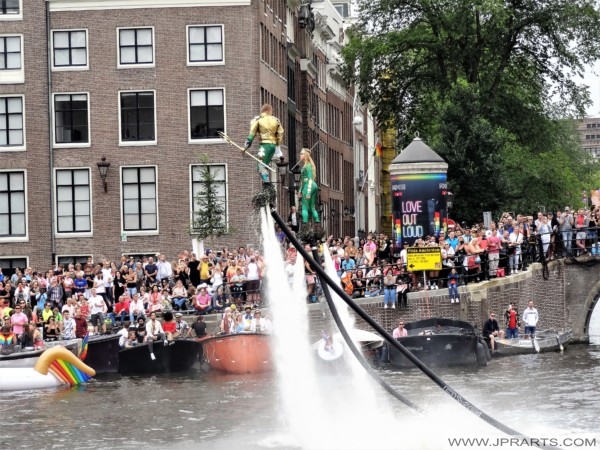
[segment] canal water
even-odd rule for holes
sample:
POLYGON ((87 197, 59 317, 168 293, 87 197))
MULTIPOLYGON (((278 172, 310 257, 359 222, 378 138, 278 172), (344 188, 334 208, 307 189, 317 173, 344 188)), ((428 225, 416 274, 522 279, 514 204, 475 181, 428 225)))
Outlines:
MULTIPOLYGON (((282 404, 274 374, 248 375, 227 375, 199 369, 182 374, 144 377, 101 376, 84 386, 75 388, 0 394, 0 407, 3 415, 0 448, 13 449, 72 448, 79 449, 164 449, 168 448, 261 449, 284 449, 297 447, 296 441, 290 438, 282 424, 282 404)), ((486 367, 475 371, 458 369, 437 371, 443 380, 480 409, 510 427, 533 437, 570 436, 600 436, 598 421, 600 411, 600 314, 595 314, 592 330, 593 346, 569 346, 565 352, 495 359, 486 367)), ((449 448, 445 436, 499 436, 498 432, 456 403, 416 370, 401 372, 382 372, 385 379, 404 395, 427 411, 424 416, 416 414, 378 389, 375 394, 386 408, 382 415, 397 419, 398 427, 359 427, 354 421, 348 430, 337 423, 322 440, 328 444, 322 448, 347 448, 347 436, 367 437, 372 444, 355 448, 377 448, 382 436, 397 436, 397 448, 449 448)), ((335 402, 344 402, 344 398, 335 397, 336 391, 343 392, 344 373, 325 370, 318 377, 335 402)), ((305 433, 315 428, 313 411, 305 410, 305 433)), ((350 412, 361 422, 361 410, 350 412)), ((304 392, 307 397, 315 392, 304 392)))

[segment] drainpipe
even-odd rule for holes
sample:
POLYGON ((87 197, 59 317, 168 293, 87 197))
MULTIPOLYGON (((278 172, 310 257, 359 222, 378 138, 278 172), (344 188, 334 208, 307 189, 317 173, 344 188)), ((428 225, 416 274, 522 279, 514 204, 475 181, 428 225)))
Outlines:
POLYGON ((53 169, 54 165, 53 150, 53 136, 52 91, 51 50, 52 52, 51 44, 50 11, 50 4, 49 0, 46 0, 45 4, 46 8, 46 26, 47 48, 47 78, 48 100, 48 131, 49 153, 50 197, 50 208, 51 226, 50 235, 52 264, 55 264, 56 256, 56 246, 54 228, 55 230, 55 209, 54 202, 55 198, 54 185, 54 176, 53 169))

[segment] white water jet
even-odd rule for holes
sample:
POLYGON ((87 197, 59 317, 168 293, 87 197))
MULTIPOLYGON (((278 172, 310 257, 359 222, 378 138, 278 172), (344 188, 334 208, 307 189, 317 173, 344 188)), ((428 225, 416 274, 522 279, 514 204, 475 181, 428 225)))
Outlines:
MULTIPOLYGON (((344 357, 349 364, 339 367, 317 363, 316 356, 310 342, 307 294, 305 283, 304 261, 298 252, 292 287, 290 287, 284 265, 281 248, 274 231, 274 221, 264 207, 261 211, 261 227, 266 265, 267 287, 266 291, 273 322, 274 355, 281 408, 282 429, 276 434, 265 438, 258 445, 268 448, 337 449, 429 449, 450 448, 446 437, 476 433, 486 434, 490 437, 501 434, 449 400, 441 403, 439 407, 425 415, 421 415, 398 403, 390 403, 390 397, 375 383, 346 347, 344 357)), ((346 328, 350 330, 354 325, 354 317, 344 301, 331 291, 333 300, 346 328)), ((325 264, 328 275, 339 282, 331 257, 325 247, 325 264)))
MULTIPOLYGON (((274 224, 270 215, 263 207, 261 211, 264 252, 266 261, 267 293, 273 318, 274 350, 282 408, 282 419, 292 442, 296 442, 298 447, 307 449, 334 448, 354 449, 373 448, 373 434, 367 430, 375 432, 382 426, 395 428, 399 425, 390 415, 390 407, 377 393, 372 381, 350 353, 348 359, 355 361, 350 369, 337 374, 331 366, 326 366, 324 372, 317 371, 316 356, 309 340, 309 326, 303 258, 298 255, 295 267, 293 290, 289 285, 285 271, 281 248, 274 232, 274 224)), ((383 433, 377 440, 377 448, 397 448, 397 439, 391 433, 383 433)), ((345 311, 345 319, 351 326, 349 313, 345 311)))

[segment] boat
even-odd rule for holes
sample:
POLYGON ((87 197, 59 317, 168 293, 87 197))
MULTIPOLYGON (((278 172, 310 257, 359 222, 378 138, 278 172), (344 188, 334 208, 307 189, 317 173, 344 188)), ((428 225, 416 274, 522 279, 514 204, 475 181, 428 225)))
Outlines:
POLYGON ((522 337, 514 339, 498 338, 495 339, 496 347, 496 351, 493 356, 507 356, 523 354, 528 354, 544 352, 561 351, 569 344, 572 336, 572 329, 558 331, 552 330, 546 330, 536 333, 535 338, 531 339, 522 337))
POLYGON ((76 356, 79 356, 82 348, 82 339, 72 339, 68 340, 60 340, 44 342, 44 349, 36 349, 33 347, 26 347, 22 349, 20 346, 15 347, 15 351, 12 353, 4 355, 0 355, 0 368, 33 368, 41 355, 48 349, 60 346, 65 348, 76 356))
POLYGON ((152 346, 152 352, 148 343, 143 343, 136 346, 120 350, 118 353, 118 372, 125 375, 134 374, 146 374, 171 373, 185 371, 191 369, 194 364, 199 361, 202 347, 202 342, 192 339, 175 339, 171 345, 164 345, 159 341, 155 341, 152 346))
POLYGON ((118 372, 119 366, 119 361, 118 354, 120 350, 119 342, 120 336, 115 334, 110 335, 99 335, 89 336, 87 344, 87 349, 82 349, 82 353, 80 357, 88 365, 94 369, 97 374, 108 373, 114 373, 118 372))
POLYGON ((55 347, 45 350, 39 358, 33 368, 27 367, 20 367, 4 368, 0 369, 0 391, 15 391, 39 389, 57 387, 63 385, 68 385, 72 386, 86 382, 95 375, 95 371, 80 360, 67 348, 60 346, 55 347))
MULTIPOLYGON (((479 333, 470 323, 454 319, 440 318, 431 318, 405 323, 404 327, 409 334, 396 340, 427 366, 455 366, 459 365, 472 366, 485 366, 490 358, 485 342, 479 333)), ((388 344, 389 363, 394 367, 401 368, 414 367, 413 363, 394 347, 388 344)))
POLYGON ((271 349, 271 336, 267 334, 244 332, 244 333, 220 335, 204 339, 202 343, 204 357, 208 364, 213 369, 234 374, 246 374, 266 372, 270 371, 274 368, 271 349))

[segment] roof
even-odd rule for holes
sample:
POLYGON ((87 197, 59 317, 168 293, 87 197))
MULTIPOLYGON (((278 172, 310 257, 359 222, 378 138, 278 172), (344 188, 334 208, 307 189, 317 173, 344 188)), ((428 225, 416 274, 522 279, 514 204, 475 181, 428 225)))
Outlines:
POLYGON ((445 163, 445 160, 434 151, 417 136, 411 143, 397 155, 392 162, 392 164, 407 163, 423 163, 438 162, 445 163))

